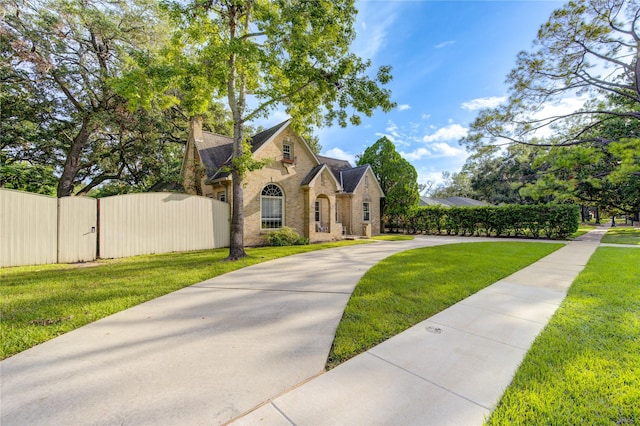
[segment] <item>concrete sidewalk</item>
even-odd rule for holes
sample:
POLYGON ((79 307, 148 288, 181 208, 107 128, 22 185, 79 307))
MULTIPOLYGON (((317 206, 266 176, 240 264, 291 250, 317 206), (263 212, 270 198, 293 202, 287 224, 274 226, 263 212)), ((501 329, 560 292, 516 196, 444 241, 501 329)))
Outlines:
POLYGON ((464 237, 419 237, 412 241, 375 243, 307 253, 260 264, 217 277, 134 307, 66 334, 0 362, 0 425, 206 425, 227 423, 260 406, 238 422, 246 424, 356 424, 477 423, 487 414, 534 338, 561 301, 568 286, 594 250, 598 242, 574 242, 549 257, 516 274, 324 375, 323 369, 341 314, 359 278, 372 266, 391 254, 416 247, 494 240, 464 237))
POLYGON ((524 269, 488 287, 440 313, 299 387, 284 394, 234 422, 234 425, 432 425, 481 425, 498 401, 535 338, 545 326, 564 298, 569 287, 598 246, 607 228, 599 228, 524 269))

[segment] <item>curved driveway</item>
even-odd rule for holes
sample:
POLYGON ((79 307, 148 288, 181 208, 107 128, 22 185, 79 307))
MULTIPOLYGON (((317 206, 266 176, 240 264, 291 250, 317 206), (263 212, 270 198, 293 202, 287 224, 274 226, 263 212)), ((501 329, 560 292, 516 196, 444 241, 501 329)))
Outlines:
POLYGON ((338 324, 350 295, 360 278, 370 267, 391 254, 413 248, 463 241, 472 242, 480 239, 452 237, 419 237, 412 241, 372 243, 319 251, 287 257, 238 270, 180 290, 95 322, 37 346, 0 362, 1 386, 1 425, 84 425, 88 424, 155 425, 178 425, 219 424, 227 422, 322 372, 338 324))
POLYGON ((237 420, 239 424, 367 424, 482 423, 535 337, 563 299, 567 289, 597 246, 602 230, 591 241, 573 242, 543 259, 325 374, 321 374, 338 324, 353 289, 366 270, 389 255, 412 248, 462 242, 476 242, 496 239, 460 237, 418 237, 413 241, 373 243, 319 251, 287 257, 238 270, 166 295, 93 323, 1 361, 1 425, 212 425, 237 420))

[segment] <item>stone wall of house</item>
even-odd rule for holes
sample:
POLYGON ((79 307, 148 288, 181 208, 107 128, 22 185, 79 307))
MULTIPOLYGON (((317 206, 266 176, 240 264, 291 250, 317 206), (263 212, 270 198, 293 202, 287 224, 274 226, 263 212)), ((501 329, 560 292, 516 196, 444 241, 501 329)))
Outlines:
POLYGON ((341 223, 345 229, 345 233, 348 235, 353 235, 353 231, 351 228, 351 212, 352 214, 351 200, 352 196, 349 194, 344 194, 337 197, 338 209, 338 219, 341 223))
POLYGON ((304 178, 315 165, 313 158, 298 136, 287 128, 277 136, 273 142, 262 147, 255 156, 256 160, 268 159, 272 161, 261 169, 249 173, 245 179, 246 184, 244 188, 245 222, 245 245, 260 245, 264 243, 264 236, 268 231, 261 229, 261 194, 265 184, 274 183, 282 189, 285 198, 284 215, 284 225, 294 229, 302 235, 310 237, 308 229, 309 223, 302 212, 309 211, 308 201, 304 190, 300 184, 304 178), (283 161, 282 147, 284 143, 290 144, 292 148, 292 156, 296 159, 292 165, 283 161))
POLYGON ((365 175, 368 179, 363 178, 354 192, 351 202, 351 230, 354 235, 365 236, 365 225, 370 224, 370 231, 371 235, 380 235, 380 198, 382 194, 374 181, 375 177, 369 168, 365 175), (370 219, 367 223, 363 219, 363 202, 369 202, 370 210, 370 219))
MULTIPOLYGON (((303 188, 300 183, 316 165, 313 155, 301 139, 287 127, 274 140, 258 149, 254 156, 256 160, 269 160, 268 164, 257 170, 248 173, 244 180, 243 192, 244 198, 244 236, 245 246, 264 245, 264 236, 271 231, 261 229, 261 192, 267 184, 272 183, 280 187, 285 197, 284 214, 284 226, 292 228, 313 242, 337 240, 343 236, 343 225, 347 234, 353 235, 380 234, 380 201, 381 193, 371 170, 367 171, 367 182, 363 179, 354 194, 336 196, 337 184, 331 172, 327 168, 317 175, 308 188, 303 188), (321 225, 328 228, 328 232, 318 232, 315 217, 315 200, 321 203, 321 225), (366 199, 370 204, 370 220, 364 224, 362 204, 366 199), (283 147, 285 143, 291 146, 292 161, 287 161, 283 156, 283 147)), ((218 199, 220 194, 224 192, 225 201, 232 205, 232 187, 230 181, 215 182, 210 185, 203 185, 203 195, 218 199)))
POLYGON ((342 224, 339 220, 336 222, 336 196, 337 188, 335 179, 329 170, 326 167, 313 181, 309 191, 310 206, 309 217, 309 238, 313 241, 330 241, 340 239, 343 231, 342 224), (315 219, 315 201, 320 202, 320 224, 324 227, 326 227, 326 231, 318 232, 315 219))

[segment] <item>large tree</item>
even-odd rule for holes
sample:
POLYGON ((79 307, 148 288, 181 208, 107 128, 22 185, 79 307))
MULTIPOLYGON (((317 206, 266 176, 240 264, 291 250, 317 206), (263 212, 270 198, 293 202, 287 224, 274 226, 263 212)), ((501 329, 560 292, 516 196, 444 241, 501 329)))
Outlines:
POLYGON ((144 0, 16 0, 3 3, 3 19, 0 28, 2 95, 2 150, 7 161, 22 161, 55 167, 60 176, 56 194, 61 197, 86 192, 112 179, 145 187, 150 176, 160 174, 165 158, 180 155, 172 144, 170 126, 162 127, 171 113, 152 111, 129 112, 125 99, 114 92, 112 85, 133 53, 149 49, 162 39, 155 2, 144 0))
MULTIPOLYGON (((520 52, 516 66, 511 72, 507 81, 510 85, 510 96, 507 102, 497 108, 482 111, 464 142, 476 149, 486 144, 511 142, 525 144, 567 146, 590 142, 608 143, 616 139, 608 138, 604 133, 594 137, 593 129, 607 125, 607 121, 622 118, 636 121, 640 120, 640 2, 636 0, 575 0, 553 13, 548 22, 541 27, 532 52, 520 52), (589 96, 590 100, 583 108, 561 112, 556 108, 550 108, 568 97, 589 96), (606 96, 617 96, 624 99, 625 108, 620 108, 621 102, 611 109, 606 96), (549 129, 555 135, 552 141, 541 142, 541 129, 549 129)), ((626 137, 638 137, 632 133, 626 137)))
MULTIPOLYGON (((476 154, 500 145, 519 144, 534 147, 532 163, 536 177, 521 194, 535 197, 580 200, 598 199, 623 204, 610 192, 628 186, 635 187, 635 182, 640 176, 640 160, 638 156, 640 113, 640 2, 636 0, 576 0, 555 11, 540 29, 532 51, 519 53, 516 66, 509 75, 510 95, 506 103, 496 108, 482 111, 471 127, 469 134, 462 142, 476 154), (585 100, 582 107, 568 110, 559 106, 569 98, 585 100)), ((495 148, 498 157, 503 158, 503 152, 495 148)))
POLYGON ((252 161, 246 130, 247 124, 282 107, 293 119, 293 125, 303 134, 314 126, 328 125, 337 121, 341 126, 360 123, 360 114, 371 115, 378 106, 387 111, 393 107, 389 92, 380 87, 391 79, 389 67, 381 67, 373 78, 366 74, 371 64, 348 51, 355 34, 353 29, 356 13, 353 0, 195 0, 186 2, 166 2, 177 26, 172 35, 173 44, 162 60, 156 62, 155 67, 149 68, 145 57, 139 73, 132 74, 134 80, 141 81, 136 87, 140 104, 149 106, 155 102, 165 103, 173 101, 171 90, 177 88, 182 95, 181 104, 195 116, 203 111, 214 96, 226 100, 233 122, 233 160, 229 168, 233 179, 233 201, 229 260, 245 257, 243 231, 244 223, 243 176, 256 165, 252 161))
POLYGON ((610 211, 617 211, 632 214, 640 211, 640 138, 628 138, 630 134, 640 135, 640 121, 619 117, 585 132, 593 137, 593 141, 570 146, 538 147, 532 165, 537 178, 525 186, 521 192, 534 198, 550 198, 560 201, 572 201, 610 211), (608 139, 609 143, 600 143, 600 139, 608 139))
POLYGON ((476 196, 471 185, 471 177, 469 172, 464 170, 457 172, 442 171, 442 181, 432 192, 432 196, 436 198, 446 198, 455 196, 475 198, 476 196))
POLYGON ((382 137, 364 151, 357 161, 358 165, 369 164, 377 178, 385 194, 383 214, 383 221, 390 227, 403 225, 403 220, 412 208, 418 205, 419 199, 419 187, 417 181, 417 173, 414 167, 397 152, 394 144, 387 137, 382 137))

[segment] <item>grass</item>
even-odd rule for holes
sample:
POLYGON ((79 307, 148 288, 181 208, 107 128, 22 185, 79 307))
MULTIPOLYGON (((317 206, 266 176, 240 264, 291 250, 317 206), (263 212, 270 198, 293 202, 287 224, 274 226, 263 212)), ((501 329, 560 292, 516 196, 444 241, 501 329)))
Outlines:
POLYGON ((289 255, 322 249, 366 242, 359 240, 288 247, 268 247, 247 249, 248 257, 236 262, 225 261, 229 249, 130 257, 122 259, 98 261, 97 266, 87 267, 80 265, 43 265, 0 269, 0 338, 0 359, 4 359, 57 336, 117 312, 201 281, 247 266, 289 255))
POLYGON ((583 224, 581 225, 580 225, 577 231, 569 236, 569 238, 574 239, 583 235, 594 229, 596 229, 596 226, 592 225, 583 224))
POLYGON ((478 242, 421 248, 398 253, 383 260, 367 272, 358 284, 347 305, 336 334, 326 367, 331 368, 428 318, 489 285, 528 265, 563 246, 557 243, 492 242, 478 242))
POLYGON ((640 228, 634 227, 621 227, 619 226, 614 228, 610 228, 600 242, 604 243, 621 244, 636 245, 640 245, 640 228))
POLYGON ((539 424, 557 425, 586 424, 595 425, 640 424, 640 250, 611 247, 600 247, 570 288, 566 299, 532 347, 487 423, 491 425, 516 425, 539 424))
POLYGON ((413 240, 414 236, 410 235, 396 234, 383 234, 385 235, 374 236, 370 239, 376 240, 387 241, 404 241, 413 240))

